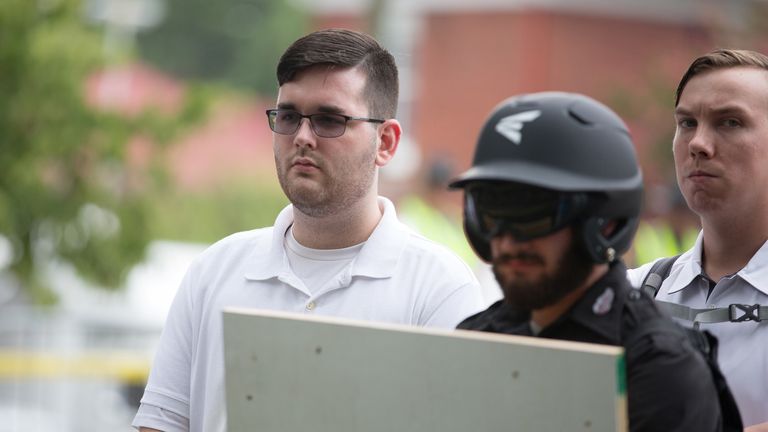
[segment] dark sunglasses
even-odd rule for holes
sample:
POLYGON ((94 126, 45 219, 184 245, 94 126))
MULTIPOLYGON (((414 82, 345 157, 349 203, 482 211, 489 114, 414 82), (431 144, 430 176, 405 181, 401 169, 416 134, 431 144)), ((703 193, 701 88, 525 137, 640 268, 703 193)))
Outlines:
POLYGON ((512 235, 516 240, 525 241, 551 234, 569 225, 581 216, 589 201, 589 196, 585 193, 566 193, 515 183, 495 182, 469 184, 465 190, 465 216, 468 222, 488 241, 494 237, 508 233, 512 235))
POLYGON ((384 123, 386 120, 360 117, 354 117, 333 113, 318 113, 307 115, 302 114, 294 110, 286 109, 271 109, 266 111, 270 128, 274 132, 279 134, 290 135, 294 134, 299 128, 303 118, 308 118, 310 122, 311 128, 318 137, 333 138, 341 136, 345 133, 348 121, 361 121, 373 123, 384 123))

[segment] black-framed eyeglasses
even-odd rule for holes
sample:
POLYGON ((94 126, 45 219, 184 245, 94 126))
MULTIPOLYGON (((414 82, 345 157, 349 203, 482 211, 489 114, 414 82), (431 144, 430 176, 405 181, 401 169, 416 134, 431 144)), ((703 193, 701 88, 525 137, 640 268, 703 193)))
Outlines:
POLYGON ((565 193, 531 186, 512 183, 479 183, 472 185, 468 185, 465 190, 465 216, 474 229, 488 241, 497 236, 508 232, 519 241, 525 241, 548 235, 565 227, 580 217, 589 200, 588 193, 565 193))
POLYGON ((360 117, 355 117, 334 113, 318 113, 306 115, 290 109, 271 109, 266 111, 270 128, 274 132, 279 134, 290 135, 294 134, 299 128, 303 118, 308 118, 310 122, 311 128, 318 137, 331 138, 342 136, 346 130, 347 122, 353 120, 374 123, 384 123, 386 120, 360 117))

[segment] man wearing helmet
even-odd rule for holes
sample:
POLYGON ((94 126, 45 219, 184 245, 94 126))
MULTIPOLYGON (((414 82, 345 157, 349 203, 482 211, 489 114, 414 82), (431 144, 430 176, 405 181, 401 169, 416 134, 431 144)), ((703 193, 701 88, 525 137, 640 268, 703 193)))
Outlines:
POLYGON ((620 257, 628 248, 638 223, 642 191, 642 178, 628 130, 619 117, 604 105, 582 95, 555 92, 524 95, 506 100, 495 108, 480 134, 472 167, 450 185, 464 190, 465 231, 478 256, 491 263, 505 298, 462 322, 458 328, 622 346, 626 349, 629 423, 631 431, 723 431, 723 417, 718 396, 719 372, 692 344, 685 332, 657 311, 651 298, 630 286, 620 257))

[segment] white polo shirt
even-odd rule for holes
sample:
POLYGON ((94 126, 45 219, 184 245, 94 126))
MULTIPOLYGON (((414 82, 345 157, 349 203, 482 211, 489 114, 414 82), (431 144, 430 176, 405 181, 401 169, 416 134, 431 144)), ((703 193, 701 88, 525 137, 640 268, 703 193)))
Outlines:
MULTIPOLYGON (((744 321, 746 322, 702 323, 700 329, 709 331, 719 339, 718 361, 736 400, 745 426, 768 421, 768 321, 744 321)), ((724 277, 717 283, 708 299, 709 281, 702 274, 702 233, 700 233, 693 248, 680 256, 674 264, 659 290, 656 299, 688 306, 692 308, 727 307, 732 303, 768 305, 768 241, 763 245, 742 270, 733 275, 724 277)), ((636 269, 629 270, 628 276, 633 286, 639 287, 653 263, 648 263, 636 269)), ((685 325, 691 326, 690 322, 679 321, 685 325)))
POLYGON ((393 204, 387 198, 379 197, 379 205, 383 211, 383 217, 354 260, 340 273, 335 282, 326 283, 322 290, 307 290, 291 269, 284 247, 285 233, 293 221, 293 209, 289 205, 278 216, 273 227, 234 234, 214 244, 192 263, 172 304, 140 407, 132 424, 171 432, 186 429, 162 418, 189 419, 189 431, 224 432, 226 428, 225 409, 222 309, 229 306, 250 307, 424 326, 454 328, 460 321, 482 309, 479 284, 469 267, 448 249, 417 234, 398 221, 393 204))

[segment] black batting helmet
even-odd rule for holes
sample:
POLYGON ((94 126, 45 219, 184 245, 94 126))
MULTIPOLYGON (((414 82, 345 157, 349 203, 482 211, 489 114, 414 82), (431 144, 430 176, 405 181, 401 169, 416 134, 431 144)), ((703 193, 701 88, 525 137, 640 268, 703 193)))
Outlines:
POLYGON ((643 190, 642 175, 636 159, 634 146, 625 123, 606 106, 584 95, 558 92, 547 92, 522 95, 505 100, 494 109, 480 134, 471 168, 452 182, 449 187, 465 189, 464 224, 469 241, 479 256, 490 262, 491 256, 489 243, 494 223, 488 222, 497 217, 495 229, 506 229, 522 239, 544 235, 568 225, 575 224, 593 261, 597 263, 610 262, 629 248, 638 224, 643 190), (607 236, 603 234, 603 228, 608 221, 618 222, 618 226, 607 236), (549 214, 543 223, 545 209, 557 209, 556 214, 549 214), (527 202, 538 208, 521 213, 527 202), (511 184, 517 189, 498 189, 511 184), (505 225, 504 219, 519 219, 505 225))

